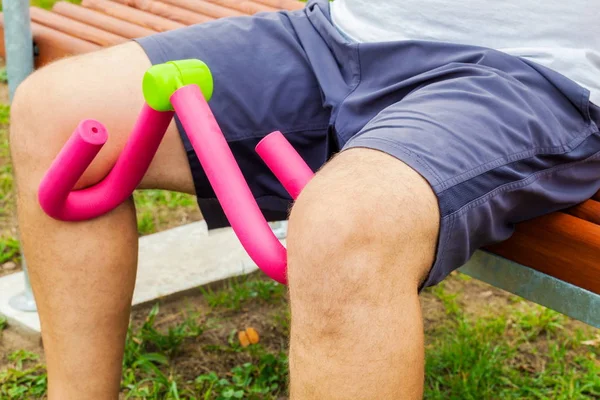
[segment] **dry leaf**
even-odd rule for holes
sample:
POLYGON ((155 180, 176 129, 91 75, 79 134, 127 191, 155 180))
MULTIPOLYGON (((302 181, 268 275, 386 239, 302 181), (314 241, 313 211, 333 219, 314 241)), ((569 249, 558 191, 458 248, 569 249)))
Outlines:
POLYGON ((0 269, 9 270, 13 270, 17 268, 17 267, 16 263, 12 262, 13 261, 9 261, 1 265, 0 268, 0 269))
POLYGON ((238 337, 240 344, 242 347, 246 347, 250 345, 250 341, 245 331, 239 331, 238 333, 238 337))
POLYGON ((600 336, 595 339, 584 341, 580 343, 584 345, 595 346, 599 346, 600 344, 600 336))
POLYGON ((250 342, 250 343, 255 344, 259 342, 259 335, 257 331, 254 328, 250 327, 246 329, 246 334, 250 342))

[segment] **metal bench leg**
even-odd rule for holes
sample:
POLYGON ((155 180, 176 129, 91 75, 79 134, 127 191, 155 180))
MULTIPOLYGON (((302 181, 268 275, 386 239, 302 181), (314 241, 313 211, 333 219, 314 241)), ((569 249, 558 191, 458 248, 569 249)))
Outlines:
MULTIPOLYGON (((6 55, 6 64, 8 79, 10 98, 11 102, 18 86, 27 76, 33 72, 34 66, 34 53, 30 19, 29 12, 29 0, 10 0, 3 3, 4 23, 4 32, 6 55)), ((23 311, 36 311, 36 307, 27 272, 26 263, 24 258, 21 259, 25 277, 25 290, 20 294, 10 299, 10 305, 16 309, 23 311)))
POLYGON ((13 0, 4 2, 3 8, 4 18, 6 61, 10 97, 11 101, 17 87, 27 76, 33 72, 34 65, 33 58, 34 51, 29 12, 29 2, 26 0, 13 0))
POLYGON ((9 302, 10 306, 17 310, 22 311, 37 311, 36 305, 31 286, 29 281, 28 272, 26 266, 24 258, 22 264, 24 273, 25 287, 24 291, 10 298, 9 302))

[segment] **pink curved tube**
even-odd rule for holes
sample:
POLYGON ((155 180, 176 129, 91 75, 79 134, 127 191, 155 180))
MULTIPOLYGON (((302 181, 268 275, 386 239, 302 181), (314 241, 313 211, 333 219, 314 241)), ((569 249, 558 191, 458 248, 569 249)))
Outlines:
MULTIPOLYGON (((145 105, 124 149, 112 170, 100 183, 85 189, 73 191, 75 185, 108 139, 108 135, 103 125, 93 120, 86 120, 80 123, 51 166, 41 183, 38 196, 41 206, 47 214, 56 219, 74 221, 90 219, 101 215, 115 208, 129 197, 140 182, 148 167, 173 116, 173 112, 158 112, 145 105)), ((171 101, 187 133, 191 143, 235 233, 252 259, 268 276, 281 283, 286 284, 287 253, 285 249, 275 236, 262 214, 203 95, 196 85, 188 85, 177 90, 171 97, 171 101)), ((294 199, 313 176, 313 172, 279 131, 266 136, 255 149, 294 199)))
POLYGON ((109 174, 100 182, 92 187, 73 191, 75 185, 109 137, 102 123, 92 120, 85 120, 81 122, 54 161, 42 181, 39 189, 38 196, 41 207, 48 215, 56 219, 71 221, 87 220, 105 214, 118 206, 132 194, 147 170, 173 116, 173 112, 158 112, 145 105, 119 158, 109 174))
POLYGON ((314 173, 302 158, 285 138, 281 132, 277 131, 268 135, 259 142, 255 149, 260 156, 294 200, 297 198, 302 190, 314 175, 314 173))
MULTIPOLYGON (((188 85, 177 90, 171 97, 171 101, 221 205, 235 233, 253 261, 271 278, 281 283, 286 284, 287 253, 285 249, 274 235, 259 208, 210 109, 198 87, 193 85, 188 85)), ((296 197, 313 175, 312 171, 280 133, 276 131, 258 144, 257 151, 281 181, 292 196, 296 197)))

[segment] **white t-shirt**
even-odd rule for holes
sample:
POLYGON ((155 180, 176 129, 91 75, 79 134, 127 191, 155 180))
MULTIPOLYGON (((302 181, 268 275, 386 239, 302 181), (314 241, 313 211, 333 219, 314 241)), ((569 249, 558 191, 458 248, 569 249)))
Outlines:
POLYGON ((348 37, 359 42, 391 41, 412 39, 417 40, 439 41, 488 47, 533 61, 555 70, 591 91, 591 100, 600 105, 600 0, 393 0, 335 0, 332 4, 332 19, 337 28, 348 37))

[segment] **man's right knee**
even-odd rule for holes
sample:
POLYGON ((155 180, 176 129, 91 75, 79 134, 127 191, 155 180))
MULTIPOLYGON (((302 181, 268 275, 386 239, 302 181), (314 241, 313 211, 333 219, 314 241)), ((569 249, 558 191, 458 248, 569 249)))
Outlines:
MULTIPOLYGON (((56 153, 56 149, 63 144, 67 136, 62 130, 60 118, 62 113, 68 113, 68 110, 61 110, 57 103, 59 99, 55 98, 53 87, 56 83, 47 79, 45 71, 39 71, 28 77, 17 89, 11 106, 10 137, 9 141, 12 160, 18 177, 20 189, 25 190, 28 183, 31 179, 37 180, 41 179, 41 173, 51 162, 56 153), (49 119, 47 113, 44 108, 55 108, 55 117, 49 119)), ((29 182, 33 185, 37 186, 37 182, 29 182)))
POLYGON ((74 117, 77 113, 61 106, 60 91, 56 89, 60 82, 60 76, 41 69, 27 78, 17 89, 11 107, 10 136, 9 142, 12 160, 15 170, 20 191, 36 190, 43 175, 72 132, 77 123, 74 117))
POLYGON ((115 161, 142 102, 141 91, 130 90, 140 81, 144 71, 150 64, 137 44, 130 43, 97 52, 62 60, 43 68, 29 76, 17 89, 11 109, 10 148, 20 190, 37 188, 44 173, 81 120, 87 118, 95 118, 106 124, 110 134, 108 142, 78 183, 81 188, 97 182, 107 174, 115 161), (120 62, 125 65, 117 76, 112 65, 120 62))

